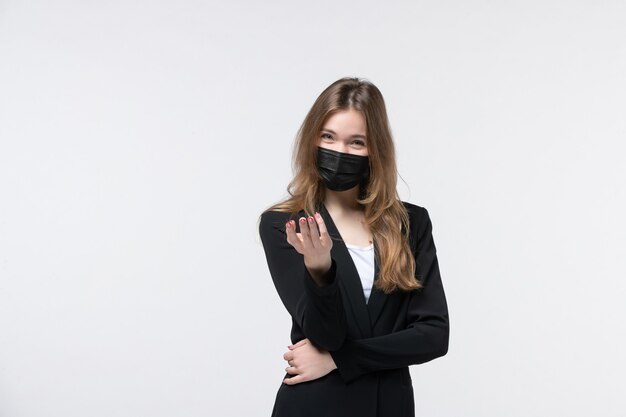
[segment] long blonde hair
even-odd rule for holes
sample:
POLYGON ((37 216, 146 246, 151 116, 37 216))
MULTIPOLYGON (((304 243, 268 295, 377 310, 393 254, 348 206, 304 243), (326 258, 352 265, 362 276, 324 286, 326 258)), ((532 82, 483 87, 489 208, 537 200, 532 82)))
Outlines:
POLYGON ((313 214, 320 203, 324 200, 325 188, 317 169, 316 160, 321 131, 326 120, 336 112, 352 109, 362 112, 365 118, 367 127, 367 145, 370 168, 369 178, 366 184, 361 186, 358 203, 363 206, 365 221, 373 235, 379 269, 379 275, 375 283, 377 288, 388 294, 400 289, 406 291, 421 288, 421 284, 414 275, 415 263, 409 244, 409 219, 407 211, 397 192, 397 170, 394 145, 390 128, 383 96, 375 85, 364 79, 345 77, 336 81, 326 88, 316 100, 304 120, 296 135, 292 167, 294 176, 287 188, 290 197, 269 207, 266 211, 277 211, 295 213, 304 210, 307 215, 313 214))

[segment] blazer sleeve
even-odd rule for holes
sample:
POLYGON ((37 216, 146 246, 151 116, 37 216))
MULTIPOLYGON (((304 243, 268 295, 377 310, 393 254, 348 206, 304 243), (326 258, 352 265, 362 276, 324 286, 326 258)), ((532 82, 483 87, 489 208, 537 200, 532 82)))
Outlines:
POLYGON ((375 371, 399 368, 426 362, 446 354, 448 349, 449 335, 449 322, 447 304, 440 274, 432 232, 432 224, 426 208, 416 206, 421 212, 422 219, 419 224, 416 260, 416 274, 421 280, 423 288, 411 292, 407 316, 407 327, 402 330, 382 336, 356 340, 346 340, 340 348, 330 353, 344 382, 349 382, 364 374, 375 371))
POLYGON ((332 259, 331 267, 327 274, 330 283, 320 288, 314 281, 304 263, 304 257, 293 248, 286 240, 285 224, 289 219, 288 213, 270 211, 262 213, 259 225, 259 231, 271 277, 281 300, 294 321, 302 330, 305 336, 317 346, 326 350, 336 349, 343 344, 347 332, 346 323, 340 288, 338 282, 336 261, 332 259))

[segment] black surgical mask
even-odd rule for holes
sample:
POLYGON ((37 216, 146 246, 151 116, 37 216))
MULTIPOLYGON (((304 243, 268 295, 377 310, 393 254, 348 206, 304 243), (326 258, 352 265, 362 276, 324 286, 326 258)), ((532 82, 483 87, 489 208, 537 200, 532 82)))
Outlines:
POLYGON ((334 191, 344 191, 352 188, 368 179, 369 175, 369 157, 339 152, 321 147, 318 147, 317 158, 317 165, 318 171, 327 188, 334 191))

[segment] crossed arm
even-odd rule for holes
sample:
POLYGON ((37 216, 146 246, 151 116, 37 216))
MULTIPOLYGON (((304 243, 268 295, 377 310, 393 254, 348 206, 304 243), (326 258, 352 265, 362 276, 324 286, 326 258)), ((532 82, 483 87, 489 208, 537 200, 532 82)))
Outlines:
MULTIPOLYGON (((380 336, 357 340, 345 339, 345 331, 338 331, 337 325, 329 328, 337 337, 332 345, 322 346, 307 329, 302 328, 307 337, 294 345, 290 345, 283 357, 289 365, 285 370, 293 377, 284 379, 285 383, 291 385, 320 378, 337 368, 345 382, 349 382, 366 373, 387 369, 393 369, 426 362, 446 354, 448 349, 449 325, 447 305, 440 274, 432 232, 432 225, 427 210, 422 208, 414 216, 423 216, 421 221, 415 220, 421 226, 415 231, 417 240, 416 259, 416 275, 422 282, 423 288, 410 294, 409 307, 407 313, 407 327, 403 330, 380 336)), ((334 302, 339 303, 342 297, 337 297, 334 302)), ((336 318, 342 317, 339 312, 336 318)))

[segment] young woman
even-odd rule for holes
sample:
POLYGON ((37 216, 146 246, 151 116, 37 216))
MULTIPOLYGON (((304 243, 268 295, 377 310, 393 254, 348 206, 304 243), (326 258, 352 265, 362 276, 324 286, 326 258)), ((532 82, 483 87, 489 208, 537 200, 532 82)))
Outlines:
POLYGON ((298 132, 294 153, 294 177, 288 186, 289 198, 267 209, 260 217, 259 230, 271 276, 282 301, 292 318, 291 344, 283 357, 286 362, 286 375, 278 391, 272 415, 276 417, 375 417, 414 417, 414 398, 409 365, 423 363, 447 354, 449 335, 448 311, 432 234, 432 225, 426 208, 399 200, 396 188, 397 176, 394 146, 382 94, 372 83, 356 78, 342 78, 326 88, 316 100, 298 132))

